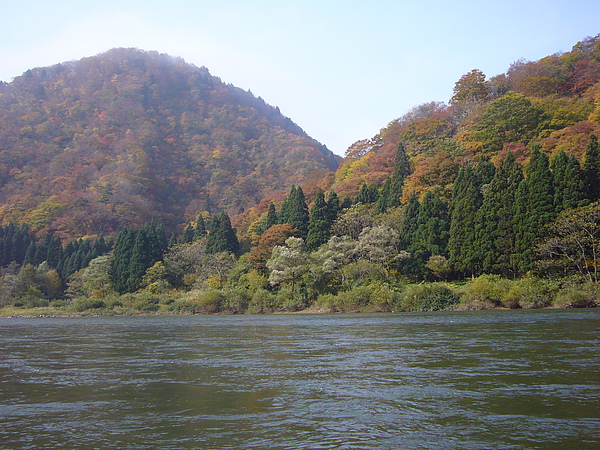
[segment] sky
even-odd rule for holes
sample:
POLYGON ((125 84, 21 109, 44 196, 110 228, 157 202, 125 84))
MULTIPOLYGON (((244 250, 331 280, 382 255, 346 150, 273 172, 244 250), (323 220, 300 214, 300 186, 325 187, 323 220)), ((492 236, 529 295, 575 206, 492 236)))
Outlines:
POLYGON ((0 80, 9 82, 27 70, 96 55, 116 47, 133 47, 177 56, 194 65, 207 67, 212 75, 261 97, 299 125, 311 136, 340 156, 357 140, 371 138, 391 121, 402 116, 415 106, 432 101, 449 102, 455 82, 464 74, 476 68, 490 77, 506 72, 512 63, 520 59, 535 61, 552 54, 571 51, 572 46, 586 37, 600 35, 600 0, 505 0, 501 2, 448 0, 153 0, 0 0, 0 80))

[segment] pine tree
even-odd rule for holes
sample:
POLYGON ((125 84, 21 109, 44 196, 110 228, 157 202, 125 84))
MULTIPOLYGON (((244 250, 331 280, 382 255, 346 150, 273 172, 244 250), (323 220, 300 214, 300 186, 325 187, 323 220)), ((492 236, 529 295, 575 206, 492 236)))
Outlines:
POLYGON ((388 176, 385 181, 381 192, 379 197, 377 201, 376 209, 376 213, 379 214, 385 213, 391 205, 392 203, 391 199, 392 195, 391 188, 392 190, 392 177, 388 176))
POLYGON ((446 256, 446 249, 450 225, 447 206, 442 199, 439 187, 437 187, 432 191, 427 191, 419 208, 419 212, 417 216, 417 228, 415 234, 414 249, 419 249, 424 256, 424 260, 433 255, 437 255, 446 256))
POLYGON ((465 168, 461 168, 455 180, 452 193, 450 225, 448 245, 448 252, 451 265, 459 272, 464 275, 471 275, 475 274, 476 254, 475 244, 476 240, 475 225, 475 218, 482 201, 482 197, 475 178, 475 174, 471 166, 466 166, 465 168))
POLYGON ((329 213, 329 220, 332 224, 337 218, 342 209, 342 205, 341 204, 338 196, 335 191, 331 190, 328 195, 327 200, 327 206, 329 213))
POLYGON ((207 242, 206 253, 209 254, 214 254, 224 252, 229 252, 238 255, 240 248, 239 243, 234 229, 232 228, 230 219, 226 212, 222 212, 222 213, 214 217, 211 226, 207 242))
POLYGON ((315 201, 310 211, 310 216, 306 244, 309 250, 315 250, 328 241, 330 235, 330 231, 332 223, 330 219, 331 216, 323 191, 319 188, 316 193, 315 201))
POLYGON ((591 133, 586 151, 585 160, 583 169, 585 182, 586 186, 587 196, 590 202, 593 202, 600 199, 600 151, 597 136, 591 133))
POLYGON ((366 183, 363 183, 358 194, 356 198, 356 203, 370 204, 378 201, 379 195, 377 187, 373 185, 368 186, 366 183))
POLYGON ((116 289, 118 293, 123 293, 127 292, 129 275, 129 265, 131 258, 135 237, 135 231, 127 227, 118 234, 113 251, 113 259, 111 263, 110 272, 111 277, 116 289))
POLYGON ((203 238, 207 234, 206 225, 203 217, 202 214, 198 214, 196 221, 195 227, 194 228, 193 241, 196 241, 203 238))
POLYGON ((181 237, 180 242, 183 244, 188 244, 193 242, 194 240, 194 228, 192 224, 187 224, 181 237))
POLYGON ((555 216, 553 182, 547 155, 536 146, 533 151, 530 161, 526 169, 527 178, 521 182, 515 198, 514 222, 515 238, 515 252, 512 258, 512 266, 516 268, 522 273, 526 272, 531 269, 535 256, 535 246, 540 242, 544 235, 545 225, 551 222, 555 216))
POLYGON ((511 265, 511 255, 515 254, 514 211, 515 194, 523 177, 523 173, 516 160, 513 153, 509 152, 501 162, 486 190, 482 204, 477 213, 476 224, 477 240, 475 244, 477 248, 477 260, 484 272, 506 274, 504 275, 514 274, 514 269, 511 265))
POLYGON ((406 179, 410 174, 410 162, 404 146, 401 141, 398 145, 395 157, 394 168, 391 177, 390 192, 389 190, 388 199, 386 204, 387 208, 397 207, 400 203, 400 200, 403 194, 403 186, 406 179))
POLYGON ((552 160, 551 168, 553 177, 554 199, 555 210, 557 214, 565 210, 585 206, 586 202, 585 186, 580 165, 578 159, 573 155, 567 155, 562 149, 552 160))
POLYGON ((279 222, 278 214, 277 213, 276 208, 273 202, 270 202, 268 207, 267 214, 265 217, 264 222, 262 227, 264 232, 270 228, 274 225, 278 224, 279 222))
POLYGON ((305 240, 308 232, 309 216, 309 212, 301 186, 296 188, 293 185, 288 196, 285 200, 281 209, 280 218, 280 223, 284 224, 288 224, 297 229, 297 236, 305 240))

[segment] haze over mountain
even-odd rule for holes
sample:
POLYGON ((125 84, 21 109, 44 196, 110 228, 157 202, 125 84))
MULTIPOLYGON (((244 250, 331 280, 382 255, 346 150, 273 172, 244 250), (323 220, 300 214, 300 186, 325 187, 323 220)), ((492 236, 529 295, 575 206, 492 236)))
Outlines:
POLYGON ((133 49, 114 49, 97 56, 30 70, 11 82, 0 85, 0 222, 27 223, 36 230, 51 229, 66 237, 76 237, 119 229, 125 225, 142 224, 152 220, 172 228, 203 210, 236 212, 294 184, 302 183, 310 174, 335 170, 340 159, 279 111, 251 93, 224 83, 203 67, 199 68, 167 55, 133 49))

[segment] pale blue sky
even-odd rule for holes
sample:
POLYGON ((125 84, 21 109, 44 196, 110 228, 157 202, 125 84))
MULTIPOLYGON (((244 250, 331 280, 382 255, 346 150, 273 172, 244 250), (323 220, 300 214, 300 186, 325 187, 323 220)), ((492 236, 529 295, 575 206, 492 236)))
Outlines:
POLYGON ((560 51, 569 51, 580 39, 600 34, 600 0, 506 0, 502 1, 380 0, 255 0, 177 0, 165 1, 143 0, 0 0, 0 80, 7 81, 29 69, 94 55, 115 47, 135 47, 179 56, 197 66, 205 66, 223 81, 251 91, 282 111, 310 135, 341 155, 356 140, 372 137, 391 120, 401 116, 414 106, 431 101, 448 101, 455 83, 462 75, 477 67, 489 77, 505 72, 517 59, 535 60, 560 51))

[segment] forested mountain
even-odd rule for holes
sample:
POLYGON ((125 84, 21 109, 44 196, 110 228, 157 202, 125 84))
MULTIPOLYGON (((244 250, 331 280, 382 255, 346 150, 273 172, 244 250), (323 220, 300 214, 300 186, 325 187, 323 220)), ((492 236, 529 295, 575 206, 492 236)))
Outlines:
POLYGON ((263 198, 303 182, 311 173, 335 171, 340 158, 306 135, 301 128, 264 101, 211 75, 206 68, 199 68, 167 55, 133 49, 114 49, 97 56, 28 71, 11 82, 0 84, 0 223, 26 224, 40 235, 52 230, 68 240, 101 232, 110 234, 126 226, 139 226, 153 220, 172 231, 201 211, 221 211, 235 212, 257 203, 263 198))
POLYGON ((221 83, 206 72, 165 56, 118 49, 101 56, 28 73, 2 88, 2 127, 0 233, 0 306, 39 305, 55 297, 68 311, 104 308, 110 313, 149 311, 217 313, 264 312, 310 308, 332 311, 468 309, 600 306, 600 35, 575 44, 571 52, 549 56, 538 61, 516 61, 505 74, 489 77, 475 68, 456 81, 450 103, 433 102, 417 106, 372 137, 352 144, 337 171, 335 157, 277 112, 253 96, 221 83), (66 242, 57 238, 120 229, 107 245, 102 236, 66 242), (164 232, 185 220, 181 234, 164 232))

